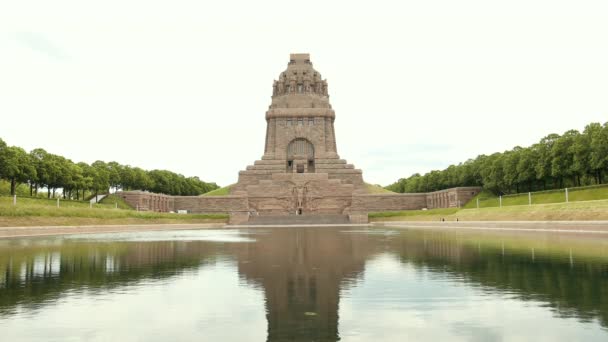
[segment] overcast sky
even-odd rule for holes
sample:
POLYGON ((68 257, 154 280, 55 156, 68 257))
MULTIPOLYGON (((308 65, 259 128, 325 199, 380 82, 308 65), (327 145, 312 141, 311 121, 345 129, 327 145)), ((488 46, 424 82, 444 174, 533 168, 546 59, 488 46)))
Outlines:
POLYGON ((40 147, 78 162, 113 161, 149 169, 162 168, 225 185, 236 182, 239 171, 263 155, 265 131, 264 114, 270 104, 273 80, 285 69, 291 52, 310 53, 314 67, 328 80, 330 100, 336 112, 336 134, 339 155, 362 170, 365 181, 386 185, 402 177, 445 167, 484 154, 532 144, 547 134, 582 128, 590 122, 608 122, 608 1, 512 0, 342 1, 97 1, 6 1, 0 3, 0 139, 28 150, 40 147))

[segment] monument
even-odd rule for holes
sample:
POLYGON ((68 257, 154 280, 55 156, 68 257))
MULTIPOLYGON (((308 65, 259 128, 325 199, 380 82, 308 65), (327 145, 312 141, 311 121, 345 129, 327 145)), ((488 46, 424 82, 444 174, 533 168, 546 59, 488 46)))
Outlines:
POLYGON ((371 194, 364 182, 361 171, 339 157, 334 127, 336 115, 329 101, 328 83, 313 66, 309 54, 291 54, 287 67, 272 84, 272 100, 265 116, 266 126, 264 155, 238 174, 238 182, 231 187, 229 196, 170 196, 139 191, 119 192, 121 196, 137 210, 170 211, 185 211, 191 213, 229 213, 231 224, 293 224, 368 223, 368 212, 460 207, 480 191, 480 187, 465 187, 448 189, 429 193, 399 194, 393 193, 371 194))
POLYGON ((231 194, 247 196, 250 213, 254 216, 349 215, 354 193, 365 193, 362 172, 338 156, 334 126, 336 115, 330 104, 328 92, 328 84, 314 68, 308 54, 291 54, 287 68, 273 84, 272 100, 265 117, 267 123, 264 156, 245 170, 240 172, 237 184, 232 187, 231 194))

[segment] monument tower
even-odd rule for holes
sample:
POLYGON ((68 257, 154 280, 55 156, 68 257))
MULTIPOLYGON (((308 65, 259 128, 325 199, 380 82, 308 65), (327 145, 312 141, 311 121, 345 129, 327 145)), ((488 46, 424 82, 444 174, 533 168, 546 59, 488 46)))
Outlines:
POLYGON ((334 123, 336 117, 329 100, 327 81, 322 78, 320 73, 314 69, 309 54, 291 54, 287 67, 273 83, 272 100, 265 117, 267 125, 263 158, 240 172, 238 182, 232 189, 232 194, 248 195, 250 211, 257 216, 272 215, 348 215, 353 193, 365 191, 361 171, 340 158, 337 152, 334 123))

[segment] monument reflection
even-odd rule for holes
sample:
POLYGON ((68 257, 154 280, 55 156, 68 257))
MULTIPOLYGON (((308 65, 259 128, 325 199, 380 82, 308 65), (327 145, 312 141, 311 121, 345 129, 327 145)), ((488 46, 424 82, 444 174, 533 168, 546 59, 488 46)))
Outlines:
POLYGON ((323 228, 316 229, 284 228, 256 236, 257 242, 235 250, 239 263, 238 270, 240 275, 244 277, 250 282, 261 285, 265 294, 269 341, 339 341, 338 327, 340 291, 345 287, 354 284, 364 271, 366 261, 379 246, 376 236, 347 233, 339 230, 323 228))

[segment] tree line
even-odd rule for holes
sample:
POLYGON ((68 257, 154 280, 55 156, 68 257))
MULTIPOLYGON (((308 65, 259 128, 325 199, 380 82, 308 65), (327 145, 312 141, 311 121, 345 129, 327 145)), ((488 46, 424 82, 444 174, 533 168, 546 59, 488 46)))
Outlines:
POLYGON ((139 168, 112 162, 96 161, 91 164, 82 162, 76 163, 62 156, 52 154, 40 148, 35 149, 28 153, 22 148, 15 146, 9 146, 0 138, 0 179, 4 179, 10 182, 11 195, 15 195, 17 185, 22 184, 29 184, 30 196, 36 196, 40 189, 47 188, 47 197, 55 196, 56 191, 60 189, 63 198, 80 200, 85 198, 85 191, 96 194, 108 192, 111 187, 117 190, 132 190, 136 189, 171 195, 199 195, 218 188, 218 184, 205 182, 196 177, 188 177, 166 170, 153 170, 149 171, 139 168))
POLYGON ((480 155, 457 165, 451 165, 443 170, 434 170, 422 175, 417 173, 407 178, 400 179, 386 188, 392 191, 403 193, 426 192, 461 186, 481 186, 498 195, 528 191, 536 191, 568 187, 601 184, 605 183, 608 172, 608 122, 603 124, 593 123, 586 126, 583 132, 570 130, 561 135, 550 134, 543 138, 539 142, 528 147, 517 146, 508 151, 486 155, 480 155))

